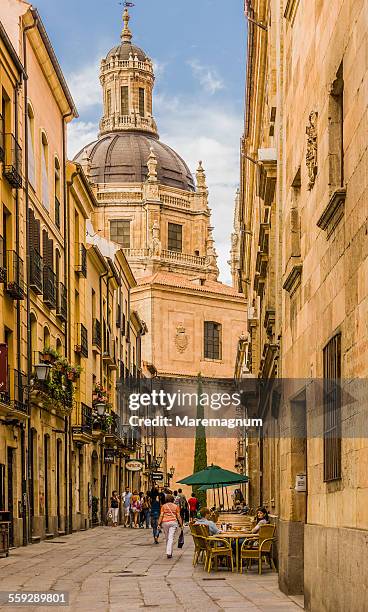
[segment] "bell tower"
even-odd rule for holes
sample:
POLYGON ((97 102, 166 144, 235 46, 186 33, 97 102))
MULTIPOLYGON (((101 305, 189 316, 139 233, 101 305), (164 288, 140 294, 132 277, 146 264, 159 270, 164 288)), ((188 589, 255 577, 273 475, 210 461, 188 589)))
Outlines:
POLYGON ((130 17, 127 9, 125 9, 123 15, 124 26, 121 35, 121 43, 110 51, 106 57, 101 61, 100 74, 100 80, 103 90, 103 116, 100 122, 100 135, 116 131, 135 131, 147 132, 157 137, 157 128, 152 109, 152 94, 155 80, 152 61, 143 50, 132 44, 132 35, 129 25, 130 17))

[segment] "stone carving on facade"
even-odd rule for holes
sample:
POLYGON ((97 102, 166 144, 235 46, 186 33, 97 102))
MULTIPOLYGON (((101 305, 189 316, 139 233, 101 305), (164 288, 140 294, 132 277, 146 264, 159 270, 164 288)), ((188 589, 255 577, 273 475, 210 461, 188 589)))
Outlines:
POLYGON ((160 257, 162 248, 160 237, 160 228, 159 223, 156 219, 151 230, 152 237, 151 242, 150 252, 150 256, 155 257, 160 257))
POLYGON ((202 161, 199 161, 198 166, 196 173, 196 178, 197 186, 198 190, 207 190, 206 179, 206 175, 204 169, 202 165, 202 161))
POLYGON ((241 344, 244 348, 244 353, 243 372, 241 373, 245 374, 250 372, 250 365, 249 358, 250 354, 251 336, 249 332, 243 332, 239 338, 239 344, 241 344))
POLYGON ((181 323, 176 327, 175 345, 179 353, 184 353, 188 346, 189 340, 184 326, 181 323))
POLYGON ((148 182, 152 183, 153 182, 157 182, 157 168, 158 162, 155 154, 152 147, 150 149, 150 154, 148 158, 147 164, 148 170, 148 182))
POLYGON ((309 122, 307 128, 306 126, 307 141, 306 164, 308 172, 308 189, 310 190, 313 188, 317 174, 318 169, 317 160, 317 125, 318 113, 315 111, 311 111, 309 115, 309 122))

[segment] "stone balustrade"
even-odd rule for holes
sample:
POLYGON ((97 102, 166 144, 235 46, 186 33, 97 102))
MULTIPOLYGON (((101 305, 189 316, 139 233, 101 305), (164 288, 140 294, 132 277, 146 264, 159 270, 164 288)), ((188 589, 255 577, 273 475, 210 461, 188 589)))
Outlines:
POLYGON ((161 254, 161 258, 168 261, 180 263, 187 263, 192 265, 201 266, 206 266, 206 257, 203 257, 174 251, 166 250, 162 250, 161 254))
POLYGON ((161 193, 160 194, 160 198, 161 202, 165 204, 174 206, 188 209, 190 208, 190 204, 189 199, 188 199, 181 197, 173 196, 161 193))

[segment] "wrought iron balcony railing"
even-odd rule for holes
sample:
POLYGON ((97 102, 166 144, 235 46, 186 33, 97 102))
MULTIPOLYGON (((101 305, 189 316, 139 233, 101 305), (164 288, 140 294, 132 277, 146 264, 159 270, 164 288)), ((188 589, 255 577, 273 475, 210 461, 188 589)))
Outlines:
POLYGON ((22 150, 13 134, 9 133, 4 135, 4 160, 3 175, 11 186, 16 189, 22 188, 22 150))
POLYGON ((44 303, 51 309, 56 309, 56 275, 53 271, 50 266, 44 266, 43 273, 43 295, 44 303))
POLYGON ((73 425, 73 433, 81 434, 85 433, 91 435, 92 435, 93 423, 93 413, 92 408, 87 405, 83 403, 78 403, 76 409, 76 415, 75 422, 73 425))
POLYGON ((64 322, 67 320, 67 290, 65 286, 62 282, 59 282, 57 289, 57 297, 56 314, 58 318, 64 322))
POLYGON ((75 351, 83 356, 87 358, 88 356, 88 331, 84 325, 80 323, 81 324, 77 324, 77 343, 75 347, 75 351))
POLYGON ((87 252, 86 248, 83 244, 79 244, 78 255, 77 262, 76 263, 75 270, 80 276, 87 277, 87 252))
POLYGON ((92 342, 93 346, 94 346, 101 350, 102 346, 102 340, 101 323, 98 319, 94 318, 93 320, 92 335, 92 342))
POLYGON ((36 249, 30 249, 30 288, 37 294, 42 294, 43 290, 42 267, 42 258, 36 249))
POLYGON ((22 412, 27 413, 27 376, 24 372, 14 369, 14 399, 13 397, 14 404, 14 408, 22 412))
POLYGON ((0 238, 0 283, 6 283, 6 259, 5 244, 4 239, 1 235, 0 238))
POLYGON ((24 265, 23 261, 15 251, 11 250, 7 251, 6 290, 7 294, 13 299, 17 300, 24 299, 25 295, 24 270, 24 265))

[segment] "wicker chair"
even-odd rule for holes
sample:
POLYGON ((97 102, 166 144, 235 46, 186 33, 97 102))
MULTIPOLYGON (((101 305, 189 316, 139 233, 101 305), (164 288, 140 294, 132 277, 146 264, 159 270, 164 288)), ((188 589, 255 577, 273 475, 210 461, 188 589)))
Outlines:
POLYGON ((253 560, 258 560, 258 568, 259 574, 262 574, 262 558, 268 559, 271 569, 276 570, 272 557, 274 537, 276 527, 273 525, 262 525, 259 530, 258 535, 259 536, 254 545, 250 539, 245 540, 242 545, 240 553, 240 572, 243 572, 243 560, 248 561, 246 569, 248 570, 253 560))
MULTIPOLYGON (((203 531, 198 528, 202 527, 193 523, 190 526, 190 531, 193 538, 195 549, 193 559, 193 566, 195 566, 200 562, 206 564, 207 556, 207 548, 205 540, 203 536, 203 531)), ((206 536, 208 536, 208 530, 206 536)))
POLYGON ((197 534, 198 540, 202 540, 202 544, 206 549, 206 553, 205 568, 209 574, 212 568, 212 561, 215 560, 215 568, 217 571, 218 565, 218 559, 225 559, 230 562, 231 570, 234 571, 232 549, 230 543, 224 539, 218 536, 208 536, 208 527, 204 525, 197 525, 197 534))

